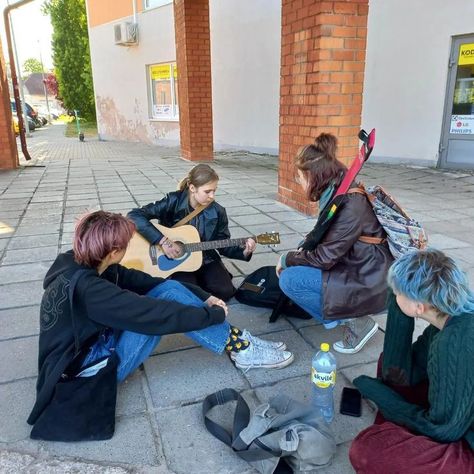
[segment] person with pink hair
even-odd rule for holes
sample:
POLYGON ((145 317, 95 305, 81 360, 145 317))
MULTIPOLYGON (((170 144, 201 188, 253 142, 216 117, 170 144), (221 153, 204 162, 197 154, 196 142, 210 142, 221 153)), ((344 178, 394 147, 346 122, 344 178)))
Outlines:
POLYGON ((97 210, 81 218, 76 227, 72 250, 58 256, 46 275, 40 311, 39 368, 36 402, 28 420, 32 426, 51 401, 57 383, 74 358, 77 338, 84 357, 79 369, 87 368, 113 351, 118 355, 117 381, 122 381, 148 357, 165 334, 184 333, 204 347, 218 354, 227 352, 238 368, 282 368, 293 362, 293 354, 287 351, 284 342, 265 341, 235 327, 225 321, 228 309, 224 301, 191 284, 157 278, 119 265, 135 229, 133 222, 119 214, 97 210))

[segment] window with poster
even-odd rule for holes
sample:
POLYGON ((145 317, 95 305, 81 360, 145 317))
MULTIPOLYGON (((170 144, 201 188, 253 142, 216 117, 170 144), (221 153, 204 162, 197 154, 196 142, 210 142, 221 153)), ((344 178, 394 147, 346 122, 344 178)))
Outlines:
POLYGON ((150 87, 150 114, 152 119, 171 120, 179 120, 178 98, 177 79, 177 72, 176 63, 165 63, 163 64, 157 64, 148 66, 148 72, 150 87))
POLYGON ((452 110, 451 117, 451 128, 450 133, 455 134, 474 134, 474 43, 465 43, 460 45, 458 58, 452 110))

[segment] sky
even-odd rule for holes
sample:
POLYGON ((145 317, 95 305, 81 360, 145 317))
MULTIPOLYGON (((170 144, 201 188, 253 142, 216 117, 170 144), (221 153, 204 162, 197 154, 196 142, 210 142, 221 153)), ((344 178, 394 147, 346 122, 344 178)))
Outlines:
MULTIPOLYGON (((17 9, 12 11, 10 15, 13 21, 13 32, 20 65, 27 59, 32 57, 40 60, 40 50, 45 70, 51 70, 53 66, 52 61, 51 41, 52 29, 49 17, 44 15, 41 11, 41 7, 45 0, 33 0, 32 2, 17 9)), ((0 15, 1 25, 0 24, 2 46, 4 57, 8 62, 8 51, 5 36, 5 31, 3 15, 0 15)), ((7 6, 7 0, 0 0, 0 6, 2 10, 7 6)), ((15 3, 15 0, 10 0, 10 4, 15 3)))

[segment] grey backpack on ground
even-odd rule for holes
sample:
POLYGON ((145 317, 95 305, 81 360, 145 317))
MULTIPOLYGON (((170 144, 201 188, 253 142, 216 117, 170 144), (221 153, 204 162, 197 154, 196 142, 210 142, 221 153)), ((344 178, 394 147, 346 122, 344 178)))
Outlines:
POLYGON ((319 417, 311 406, 303 404, 284 395, 278 395, 270 399, 268 403, 258 405, 251 415, 249 406, 241 395, 233 389, 225 389, 207 396, 203 403, 204 422, 209 432, 233 449, 233 451, 250 464, 262 474, 271 474, 275 472, 282 457, 294 473, 302 473, 326 467, 330 464, 336 451, 336 444, 332 433, 328 425, 319 417), (208 413, 213 407, 221 406, 233 401, 237 401, 232 430, 227 429, 209 418, 208 413))

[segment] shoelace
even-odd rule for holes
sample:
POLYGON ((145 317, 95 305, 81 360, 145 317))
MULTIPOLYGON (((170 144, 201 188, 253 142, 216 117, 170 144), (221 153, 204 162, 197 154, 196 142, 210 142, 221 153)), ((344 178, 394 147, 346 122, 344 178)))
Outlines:
POLYGON ((346 326, 344 332, 343 336, 344 344, 352 348, 354 347, 354 343, 357 338, 352 329, 350 326, 346 326))
POLYGON ((262 348, 265 347, 270 347, 263 344, 266 342, 254 336, 249 333, 247 333, 246 336, 246 340, 247 340, 256 347, 262 348))

